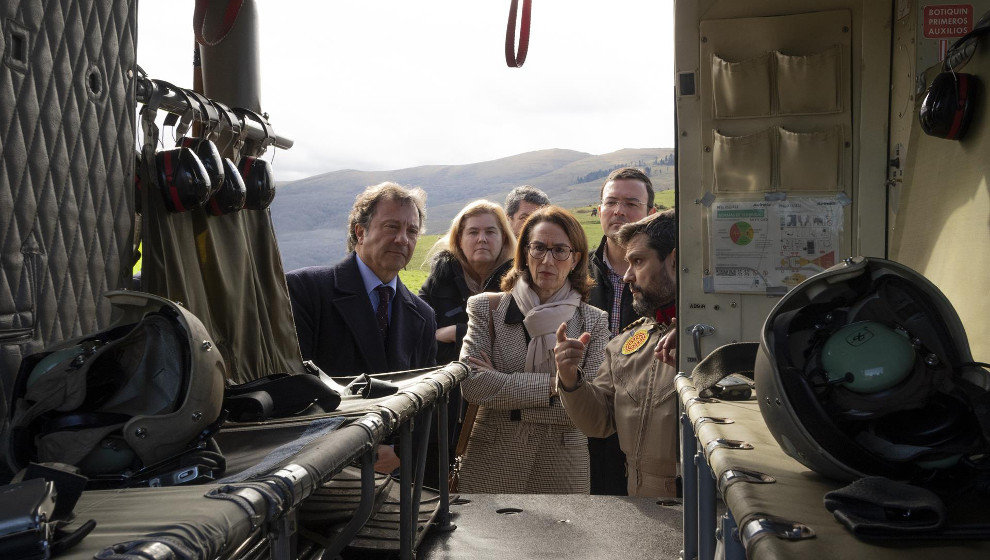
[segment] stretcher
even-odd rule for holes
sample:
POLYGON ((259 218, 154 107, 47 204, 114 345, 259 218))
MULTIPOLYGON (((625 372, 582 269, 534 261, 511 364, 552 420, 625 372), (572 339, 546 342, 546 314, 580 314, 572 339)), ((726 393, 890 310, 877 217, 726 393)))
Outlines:
MULTIPOLYGON (((456 362, 441 368, 377 376, 400 386, 394 395, 371 399, 347 395, 338 410, 328 414, 226 426, 215 436, 229 464, 223 478, 204 484, 85 491, 76 505, 70 531, 91 519, 96 521, 96 529, 60 558, 171 559, 313 558, 337 556, 348 545, 371 549, 398 550, 402 558, 409 558, 429 527, 449 525, 449 497, 442 485, 438 493, 423 489, 428 432, 437 425, 440 456, 445 457, 447 399, 450 391, 467 376, 467 367, 456 362), (398 481, 372 471, 377 445, 395 435, 402 460, 398 481)), ((441 461, 441 475, 446 476, 446 461, 441 461)))
MULTIPOLYGON (((868 542, 857 539, 826 510, 823 499, 827 492, 844 487, 846 483, 822 477, 785 454, 768 429, 755 396, 745 401, 728 401, 700 396, 690 377, 682 374, 675 379, 680 401, 681 462, 684 498, 683 523, 684 559, 710 560, 714 558, 738 559, 839 558, 849 559, 930 558, 936 555, 954 558, 986 558, 990 553, 990 542, 971 540, 868 542)), ((950 506, 948 523, 987 522, 986 508, 975 497, 963 500, 950 506)))

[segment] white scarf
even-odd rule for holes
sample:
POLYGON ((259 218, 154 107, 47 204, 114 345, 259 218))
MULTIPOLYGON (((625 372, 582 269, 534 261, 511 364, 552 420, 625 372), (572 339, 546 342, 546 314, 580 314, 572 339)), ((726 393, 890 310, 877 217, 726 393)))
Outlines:
POLYGON ((523 322, 531 338, 527 350, 525 371, 532 372, 555 373, 555 365, 553 355, 553 349, 556 343, 556 332, 561 323, 567 322, 574 314, 581 301, 580 294, 572 289, 569 280, 565 280, 564 285, 544 303, 540 304, 539 297, 524 278, 520 277, 513 288, 511 294, 520 310, 525 316, 523 322))

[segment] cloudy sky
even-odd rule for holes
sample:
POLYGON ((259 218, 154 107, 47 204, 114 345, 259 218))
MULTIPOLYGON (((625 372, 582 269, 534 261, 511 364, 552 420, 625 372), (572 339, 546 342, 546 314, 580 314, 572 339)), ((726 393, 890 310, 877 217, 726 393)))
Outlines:
MULTIPOLYGON (((419 165, 472 163, 545 148, 568 148, 598 154, 628 147, 673 147, 673 49, 671 0, 534 0, 529 55, 522 69, 507 68, 503 52, 509 0, 387 0, 343 1, 259 0, 262 73, 262 107, 279 133, 296 141, 293 149, 273 154, 277 180, 293 180, 338 169, 387 170, 419 165)), ((191 87, 192 1, 186 11, 175 9, 179 2, 140 3, 138 61, 150 76, 191 87)))

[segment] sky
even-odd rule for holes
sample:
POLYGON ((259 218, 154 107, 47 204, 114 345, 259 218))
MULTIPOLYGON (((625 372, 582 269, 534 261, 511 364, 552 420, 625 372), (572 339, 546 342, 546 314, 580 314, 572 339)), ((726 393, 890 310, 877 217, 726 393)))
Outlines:
MULTIPOLYGON (((626 148, 672 147, 674 142, 673 101, 673 0, 533 0, 529 53, 523 68, 507 68, 503 53, 509 0, 385 0, 343 1, 259 0, 262 105, 277 133, 295 141, 292 149, 269 155, 278 181, 290 181, 341 169, 384 170, 431 164, 462 164, 484 161, 534 150, 564 148, 599 154, 626 148)), ((176 1, 145 1, 139 4, 138 62, 151 78, 161 78, 184 87, 192 86, 192 1, 184 12, 176 1)))

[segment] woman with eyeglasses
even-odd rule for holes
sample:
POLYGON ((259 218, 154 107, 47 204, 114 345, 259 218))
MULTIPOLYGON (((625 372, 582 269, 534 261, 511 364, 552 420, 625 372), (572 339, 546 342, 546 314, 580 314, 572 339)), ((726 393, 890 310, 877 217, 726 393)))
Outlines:
POLYGON ((589 493, 589 463, 586 437, 572 425, 555 392, 554 348, 557 328, 566 322, 568 337, 578 338, 584 333, 590 333, 581 369, 586 377, 592 379, 601 363, 610 335, 606 313, 585 303, 590 287, 588 272, 588 243, 583 230, 573 214, 552 205, 531 214, 520 233, 513 266, 502 282, 503 294, 479 294, 468 299, 468 326, 460 357, 472 366, 472 373, 461 385, 465 400, 480 405, 461 466, 459 491, 499 493, 589 493))

